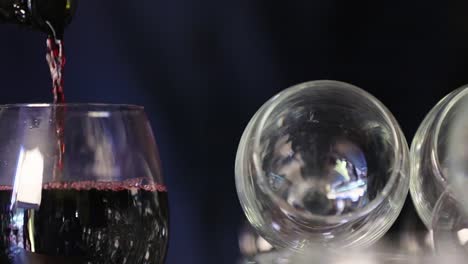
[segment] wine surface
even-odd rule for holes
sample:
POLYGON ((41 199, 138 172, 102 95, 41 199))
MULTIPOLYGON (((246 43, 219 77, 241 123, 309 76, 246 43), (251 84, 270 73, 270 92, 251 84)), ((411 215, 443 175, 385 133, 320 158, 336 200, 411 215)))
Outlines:
POLYGON ((31 264, 48 263, 52 264, 79 263, 129 263, 133 264, 146 263, 150 264, 163 263, 167 247, 168 231, 168 215, 167 194, 164 186, 153 184, 132 186, 125 183, 97 182, 87 182, 61 183, 50 183, 42 185, 42 195, 40 204, 29 204, 14 200, 14 192, 10 186, 0 186, 0 263, 17 264, 31 264))

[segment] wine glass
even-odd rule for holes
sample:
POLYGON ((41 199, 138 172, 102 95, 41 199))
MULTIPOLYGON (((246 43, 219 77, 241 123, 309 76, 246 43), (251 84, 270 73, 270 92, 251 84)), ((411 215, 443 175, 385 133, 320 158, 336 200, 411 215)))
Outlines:
POLYGON ((166 253, 168 234, 168 213, 167 194, 163 179, 157 148, 150 125, 142 107, 126 105, 82 104, 20 104, 0 106, 0 263, 138 263, 156 264, 163 263, 166 253))
MULTIPOLYGON (((468 136, 465 129, 467 125, 466 116, 468 104, 468 90, 466 85, 452 92, 441 100, 428 114, 420 126, 413 140, 411 147, 411 169, 410 190, 413 201, 420 217, 430 231, 434 226, 432 220, 436 213, 434 209, 438 201, 444 202, 443 194, 447 191, 446 197, 451 197, 450 200, 464 201, 468 201, 468 196, 465 189, 468 187, 467 176, 468 169, 467 165, 468 157, 466 150, 468 136)), ((467 208, 465 202, 465 206, 450 207, 453 209, 458 208, 460 209, 467 208)), ((462 212, 453 212, 457 215, 462 212)))
POLYGON ((318 245, 333 247, 354 247, 370 245, 383 235, 391 226, 401 210, 408 191, 409 177, 408 147, 399 126, 389 111, 374 97, 353 85, 336 81, 313 81, 294 86, 273 97, 261 107, 248 124, 240 141, 236 159, 236 187, 241 204, 248 220, 261 236, 278 249, 289 248, 298 251, 318 245))
MULTIPOLYGON (((466 257, 468 252, 468 195, 466 191, 468 187, 468 157, 467 153, 468 143, 468 132, 467 134, 468 122, 467 118, 468 110, 468 86, 464 86, 449 94, 442 102, 437 116, 434 112, 434 131, 431 148, 432 156, 432 160, 433 168, 437 168, 436 172, 437 180, 432 181, 438 184, 438 189, 443 193, 437 193, 439 196, 432 211, 431 226, 433 230, 434 244, 437 252, 449 252, 453 255, 457 255, 466 257)), ((420 174, 419 177, 426 177, 431 176, 431 174, 420 174)), ((424 195, 422 199, 427 199, 424 195)))

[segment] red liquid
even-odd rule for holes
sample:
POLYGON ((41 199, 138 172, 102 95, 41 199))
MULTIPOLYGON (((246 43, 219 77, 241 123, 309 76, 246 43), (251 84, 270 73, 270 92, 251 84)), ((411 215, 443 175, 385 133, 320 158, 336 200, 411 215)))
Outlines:
MULTIPOLYGON (((49 67, 52 80, 52 86, 53 100, 54 104, 65 104, 64 85, 64 79, 63 77, 66 60, 64 53, 63 41, 50 36, 47 40, 47 53, 46 57, 49 67)), ((58 157, 54 179, 57 180, 57 173, 61 172, 63 168, 63 156, 65 152, 64 135, 65 109, 63 106, 54 110, 56 126, 58 157)))
POLYGON ((154 264, 163 263, 167 247, 168 231, 168 216, 167 193, 164 185, 148 184, 142 179, 132 179, 122 182, 95 182, 89 181, 75 182, 48 183, 43 185, 41 203, 33 207, 18 201, 11 207, 12 186, 0 186, 0 263, 23 264, 50 263, 128 263, 137 264, 141 263, 154 264))
POLYGON ((47 53, 46 57, 49 67, 52 79, 52 83, 53 101, 56 104, 60 104, 65 103, 64 88, 64 78, 63 80, 64 69, 66 61, 64 53, 63 41, 50 36, 47 40, 47 53))

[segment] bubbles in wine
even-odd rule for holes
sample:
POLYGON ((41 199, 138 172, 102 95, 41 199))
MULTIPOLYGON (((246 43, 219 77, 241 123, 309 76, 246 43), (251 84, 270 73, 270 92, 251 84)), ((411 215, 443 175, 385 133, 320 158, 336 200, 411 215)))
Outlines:
POLYGON ((151 264, 162 263, 167 246, 168 228, 167 194, 165 186, 149 182, 141 177, 120 182, 97 182, 93 181, 71 182, 53 182, 44 184, 42 190, 42 198, 40 206, 37 210, 25 208, 17 204, 10 210, 10 203, 12 192, 12 186, 0 186, 0 225, 1 229, 0 244, 0 263, 35 263, 40 259, 45 259, 46 263, 85 263, 89 261, 93 263, 146 263, 151 264))

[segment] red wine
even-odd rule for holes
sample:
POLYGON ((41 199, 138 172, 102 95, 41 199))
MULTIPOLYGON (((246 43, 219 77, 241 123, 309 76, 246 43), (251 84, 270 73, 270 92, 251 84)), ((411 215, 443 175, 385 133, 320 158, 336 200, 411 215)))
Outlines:
POLYGON ((138 264, 143 263, 152 264, 163 263, 167 247, 168 233, 168 214, 167 193, 164 185, 150 184, 143 184, 143 180, 137 179, 120 183, 108 182, 95 182, 47 183, 42 186, 42 197, 39 204, 29 204, 14 200, 15 193, 10 186, 0 186, 0 263, 16 264, 61 263, 121 263, 138 264))
POLYGON ((63 77, 66 60, 64 53, 64 48, 63 41, 54 37, 55 36, 51 36, 47 38, 47 52, 46 59, 48 63, 52 79, 52 90, 54 101, 53 99, 54 103, 65 103, 64 88, 64 81, 63 77))
MULTIPOLYGON (((46 58, 50 71, 52 82, 52 91, 54 104, 65 104, 64 83, 64 69, 66 61, 63 42, 61 39, 57 39, 55 35, 53 35, 48 37, 46 42, 47 46, 47 51, 46 58)), ((57 179, 56 174, 60 173, 63 168, 63 157, 65 152, 64 133, 65 107, 54 109, 54 111, 57 137, 57 157, 56 168, 54 179, 57 179)))

